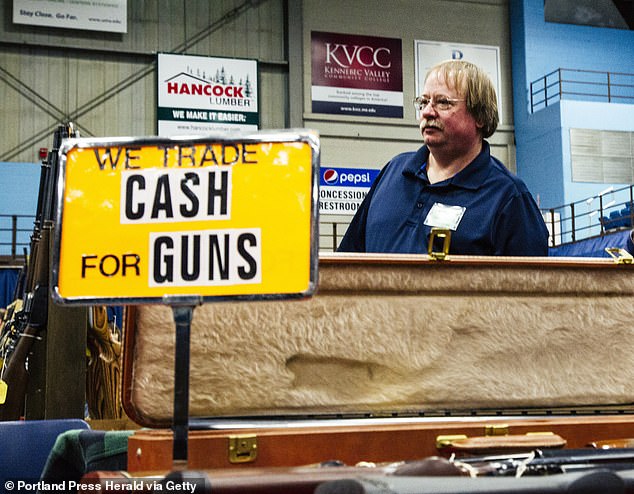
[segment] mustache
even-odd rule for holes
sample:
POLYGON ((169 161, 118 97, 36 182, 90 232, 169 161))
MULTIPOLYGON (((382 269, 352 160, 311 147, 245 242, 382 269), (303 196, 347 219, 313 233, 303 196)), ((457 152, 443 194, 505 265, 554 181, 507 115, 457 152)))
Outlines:
POLYGON ((434 128, 439 130, 443 130, 443 126, 442 123, 436 120, 431 119, 429 120, 423 120, 421 123, 421 129, 423 130, 427 128, 434 128))

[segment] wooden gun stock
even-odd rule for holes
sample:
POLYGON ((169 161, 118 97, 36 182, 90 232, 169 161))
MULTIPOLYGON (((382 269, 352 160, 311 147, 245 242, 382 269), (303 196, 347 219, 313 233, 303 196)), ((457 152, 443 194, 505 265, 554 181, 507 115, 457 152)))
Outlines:
POLYGON ((109 325, 107 310, 105 306, 93 306, 90 312, 87 340, 89 355, 87 370, 87 382, 86 399, 90 416, 94 419, 119 419, 123 417, 123 413, 120 388, 121 372, 121 358, 122 348, 121 339, 114 326, 109 325))
POLYGON ((27 358, 31 350, 33 342, 38 336, 40 330, 32 326, 28 326, 20 335, 3 374, 2 379, 7 385, 7 392, 5 401, 0 407, 0 421, 16 420, 20 419, 23 414, 27 383, 28 383, 27 358))
POLYGON ((56 184, 59 163, 57 154, 64 138, 77 136, 71 123, 58 126, 53 138, 53 147, 42 167, 39 188, 36 219, 31 239, 30 261, 26 267, 22 308, 12 315, 12 319, 3 326, 0 341, 0 359, 2 366, 0 373, 0 385, 5 395, 0 394, 0 420, 17 420, 23 415, 29 375, 28 370, 28 359, 35 341, 45 332, 48 321, 49 286, 49 255, 51 235, 54 223, 56 184))
POLYGON ((0 405, 0 420, 18 420, 23 414, 28 379, 27 360, 36 339, 40 338, 46 327, 48 312, 48 262, 50 229, 45 229, 39 242, 38 255, 35 261, 35 286, 32 292, 28 293, 24 301, 21 313, 18 318, 16 331, 17 337, 12 348, 6 354, 1 377, 6 385, 6 396, 4 403, 0 405))

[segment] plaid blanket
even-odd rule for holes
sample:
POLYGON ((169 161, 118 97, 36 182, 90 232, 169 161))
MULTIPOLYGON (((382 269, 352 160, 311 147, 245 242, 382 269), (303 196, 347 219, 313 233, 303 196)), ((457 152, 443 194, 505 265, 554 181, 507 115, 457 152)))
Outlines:
POLYGON ((74 480, 79 481, 85 473, 98 470, 125 470, 127 466, 127 446, 128 438, 134 431, 107 431, 85 430, 71 430, 60 434, 57 438, 45 464, 40 480, 51 482, 66 480, 74 480))

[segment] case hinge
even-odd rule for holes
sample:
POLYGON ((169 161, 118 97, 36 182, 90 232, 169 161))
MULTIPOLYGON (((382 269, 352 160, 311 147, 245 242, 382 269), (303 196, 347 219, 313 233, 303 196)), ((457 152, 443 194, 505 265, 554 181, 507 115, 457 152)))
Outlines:
POLYGON ((436 437, 436 448, 440 450, 451 445, 454 441, 463 440, 468 438, 468 436, 463 434, 455 434, 453 435, 440 435, 436 437))
POLYGON ((485 431, 484 429, 485 436, 501 436, 509 434, 509 424, 489 424, 485 426, 485 431))
MULTIPOLYGON (((468 438, 468 436, 463 434, 450 434, 446 435, 440 435, 436 437, 436 446, 438 450, 449 446, 455 441, 464 440, 468 438)), ((499 436, 508 435, 509 431, 509 428, 508 424, 486 424, 484 427, 484 436, 499 436)))

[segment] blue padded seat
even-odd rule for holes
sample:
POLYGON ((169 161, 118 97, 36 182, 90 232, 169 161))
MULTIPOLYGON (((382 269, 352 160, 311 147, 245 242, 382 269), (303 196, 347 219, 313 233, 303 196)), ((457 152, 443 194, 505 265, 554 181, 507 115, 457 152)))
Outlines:
POLYGON ((79 429, 85 430, 90 428, 86 421, 79 419, 56 419, 54 420, 29 420, 0 422, 0 485, 3 486, 5 481, 9 479, 35 481, 39 479, 50 452, 58 436, 65 431, 79 429))
POLYGON ((606 228, 612 229, 627 226, 628 222, 628 218, 619 210, 614 210, 610 212, 609 219, 607 223, 606 228))

